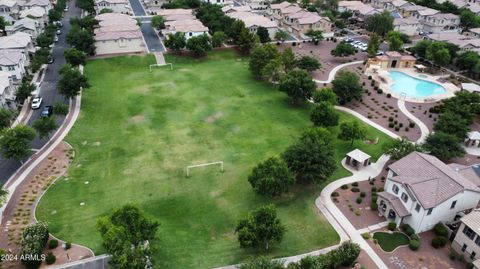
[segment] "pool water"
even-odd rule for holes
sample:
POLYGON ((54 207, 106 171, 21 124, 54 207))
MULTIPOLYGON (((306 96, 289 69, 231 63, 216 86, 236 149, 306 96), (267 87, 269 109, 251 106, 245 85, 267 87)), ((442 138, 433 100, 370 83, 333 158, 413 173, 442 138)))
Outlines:
POLYGON ((416 98, 424 98, 429 96, 434 95, 442 94, 446 92, 445 88, 438 84, 424 80, 415 78, 406 74, 402 72, 396 71, 389 71, 390 76, 394 82, 390 87, 390 90, 400 95, 400 94, 405 93, 407 97, 416 98))

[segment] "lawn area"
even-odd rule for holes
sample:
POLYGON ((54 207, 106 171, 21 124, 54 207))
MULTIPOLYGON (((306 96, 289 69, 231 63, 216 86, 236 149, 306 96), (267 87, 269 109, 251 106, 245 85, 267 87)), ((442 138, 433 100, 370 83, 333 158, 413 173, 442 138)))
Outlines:
MULTIPOLYGON (((292 106, 286 96, 268 85, 253 79, 248 70, 248 61, 232 51, 213 52, 205 60, 167 56, 166 61, 174 63, 174 71, 162 67, 149 73, 148 65, 154 61, 154 57, 120 57, 90 61, 84 70, 92 86, 83 93, 81 116, 66 139, 76 149, 76 157, 69 171, 68 180, 62 180, 53 185, 42 199, 36 212, 38 219, 49 223, 51 232, 59 238, 88 246, 97 253, 102 253, 101 239, 95 228, 96 218, 126 203, 132 203, 140 207, 151 217, 160 222, 154 253, 158 268, 208 268, 236 263, 255 255, 255 251, 241 249, 233 232, 237 221, 250 210, 271 202, 276 204, 280 218, 286 226, 287 231, 281 244, 273 246, 268 255, 273 257, 288 256, 308 252, 337 243, 339 238, 331 226, 315 207, 314 202, 324 185, 299 186, 288 196, 272 200, 255 195, 246 179, 253 167, 260 161, 280 153, 297 140, 302 130, 311 125, 309 118, 309 106, 292 106), (194 169, 190 178, 185 178, 185 166, 219 160, 225 161, 225 173, 220 173, 218 167, 194 169)), ((379 145, 367 145, 358 140, 352 148, 349 142, 334 141, 339 162, 347 151, 357 147, 372 155, 375 161, 381 154, 381 145, 390 138, 368 126, 368 137, 372 139, 379 137, 379 145)), ((350 175, 345 169, 339 167, 332 179, 350 175)), ((341 114, 341 121, 354 120, 351 115, 341 114)), ((337 127, 330 130, 338 134, 337 127)))
POLYGON ((385 251, 390 252, 394 250, 398 247, 404 245, 408 245, 409 243, 409 239, 407 235, 403 233, 399 232, 395 232, 391 234, 386 232, 378 232, 374 233, 373 238, 377 240, 379 245, 385 251))

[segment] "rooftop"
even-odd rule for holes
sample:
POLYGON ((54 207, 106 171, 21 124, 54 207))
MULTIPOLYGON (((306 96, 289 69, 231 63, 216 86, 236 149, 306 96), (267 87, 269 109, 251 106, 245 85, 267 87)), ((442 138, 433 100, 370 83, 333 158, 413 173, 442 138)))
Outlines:
POLYGON ((358 149, 356 149, 352 151, 347 153, 346 156, 348 156, 353 159, 359 162, 363 162, 371 158, 371 156, 358 149))
POLYGON ((480 210, 476 209, 477 210, 473 210, 472 212, 461 218, 461 221, 467 226, 473 230, 477 233, 480 234, 480 210))
POLYGON ((269 19, 263 16, 254 13, 248 12, 234 12, 230 13, 225 14, 232 18, 240 20, 244 22, 246 27, 248 28, 254 26, 261 26, 267 28, 272 28, 277 27, 275 23, 269 19))
POLYGON ((17 65, 21 60, 24 57, 23 54, 22 50, 13 50, 3 49, 1 50, 0 51, 0 65, 4 66, 8 66, 17 65))

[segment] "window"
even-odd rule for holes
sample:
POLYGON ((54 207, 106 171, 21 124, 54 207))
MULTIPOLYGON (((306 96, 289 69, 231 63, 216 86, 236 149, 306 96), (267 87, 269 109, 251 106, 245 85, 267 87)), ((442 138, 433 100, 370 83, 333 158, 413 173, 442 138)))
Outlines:
POLYGON ((473 260, 475 258, 476 254, 474 251, 473 251, 470 256, 470 259, 473 260))
POLYGON ((454 209, 456 205, 457 201, 456 200, 452 202, 450 209, 454 209))
POLYGON ((8 70, 10 71, 14 71, 15 69, 15 67, 13 66, 8 66, 8 70))
POLYGON ((416 211, 419 212, 421 207, 420 204, 417 203, 416 207, 415 208, 416 211))
POLYGON ((471 229, 469 227, 465 226, 463 230, 463 232, 466 236, 472 240, 473 240, 473 239, 475 236, 475 232, 471 229))
POLYGON ((431 214, 433 210, 433 208, 430 208, 429 210, 428 208, 427 215, 431 215, 431 214))
POLYGON ((479 247, 480 245, 480 236, 477 236, 475 240, 475 242, 479 247))
POLYGON ((401 199, 406 203, 408 200, 408 196, 404 191, 401 196, 401 199))
POLYGON ((464 243, 461 249, 462 252, 466 252, 465 251, 467 247, 466 243, 465 245, 464 243))
POLYGON ((396 194, 398 194, 399 190, 398 186, 394 184, 392 187, 392 191, 396 194))

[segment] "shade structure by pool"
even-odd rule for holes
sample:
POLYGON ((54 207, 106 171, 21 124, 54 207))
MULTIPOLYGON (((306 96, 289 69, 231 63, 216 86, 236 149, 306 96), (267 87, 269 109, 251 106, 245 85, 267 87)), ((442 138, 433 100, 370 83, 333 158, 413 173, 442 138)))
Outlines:
POLYGON ((394 82, 390 87, 390 90, 400 95, 404 93, 406 97, 415 98, 426 98, 430 96, 435 95, 442 94, 446 92, 445 88, 438 84, 424 80, 412 77, 402 72, 396 71, 389 71, 390 76, 394 82))

